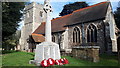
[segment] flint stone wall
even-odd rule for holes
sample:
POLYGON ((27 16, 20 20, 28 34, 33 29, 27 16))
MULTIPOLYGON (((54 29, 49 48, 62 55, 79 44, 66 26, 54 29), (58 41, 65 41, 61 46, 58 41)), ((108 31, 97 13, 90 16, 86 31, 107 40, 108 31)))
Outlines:
POLYGON ((80 58, 81 59, 90 61, 95 62, 99 62, 99 48, 101 47, 97 46, 75 46, 77 47, 73 47, 72 50, 72 56, 76 58, 80 58))

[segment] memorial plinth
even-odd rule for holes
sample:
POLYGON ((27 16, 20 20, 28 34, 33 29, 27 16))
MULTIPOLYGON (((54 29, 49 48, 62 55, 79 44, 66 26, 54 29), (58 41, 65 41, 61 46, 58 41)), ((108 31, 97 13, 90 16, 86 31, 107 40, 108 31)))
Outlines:
POLYGON ((53 58, 54 60, 62 58, 60 56, 60 54, 59 45, 55 43, 51 42, 44 42, 38 45, 37 46, 35 52, 35 59, 34 60, 36 65, 39 66, 42 60, 46 59, 46 60, 50 58, 53 58))

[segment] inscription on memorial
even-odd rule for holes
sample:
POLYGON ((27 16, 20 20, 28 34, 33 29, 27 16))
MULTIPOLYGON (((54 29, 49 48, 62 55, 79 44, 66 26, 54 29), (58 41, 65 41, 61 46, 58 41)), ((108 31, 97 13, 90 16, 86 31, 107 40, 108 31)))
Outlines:
POLYGON ((44 47, 44 58, 48 59, 49 57, 50 59, 50 49, 47 45, 47 47, 44 47))

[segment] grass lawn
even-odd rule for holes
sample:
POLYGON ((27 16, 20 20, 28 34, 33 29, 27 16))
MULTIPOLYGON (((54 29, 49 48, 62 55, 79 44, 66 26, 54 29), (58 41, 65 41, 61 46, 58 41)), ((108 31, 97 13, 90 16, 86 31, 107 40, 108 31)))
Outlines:
POLYGON ((102 55, 100 59, 100 62, 95 63, 93 62, 88 61, 75 58, 67 56, 62 56, 68 59, 69 61, 71 63, 65 66, 118 66, 117 56, 116 58, 116 56, 112 56, 102 55))
MULTIPOLYGON (((5 66, 33 66, 35 65, 31 64, 28 63, 30 59, 33 59, 34 55, 33 53, 21 52, 15 52, 11 53, 3 54, 2 59, 2 65, 5 66)), ((66 66, 118 66, 117 56, 113 56, 103 55, 101 56, 100 57, 100 62, 95 63, 93 62, 82 60, 78 59, 68 56, 61 56, 67 58, 70 63, 65 65, 66 66)))
POLYGON ((32 53, 22 52, 15 52, 11 53, 3 54, 2 59, 2 66, 35 66, 33 64, 29 64, 29 60, 33 58, 33 54, 32 53))

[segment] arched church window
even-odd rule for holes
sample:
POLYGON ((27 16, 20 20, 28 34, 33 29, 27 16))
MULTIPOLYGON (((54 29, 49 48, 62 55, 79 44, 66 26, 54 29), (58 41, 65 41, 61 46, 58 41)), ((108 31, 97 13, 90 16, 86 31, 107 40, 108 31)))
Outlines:
POLYGON ((73 43, 80 43, 80 31, 78 27, 75 27, 73 31, 73 43))
POLYGON ((55 36, 53 34, 52 39, 52 41, 55 42, 55 36))
POLYGON ((96 29, 95 25, 92 24, 88 26, 87 31, 87 42, 97 42, 97 27, 96 29))
POLYGON ((43 13, 44 12, 40 11, 40 17, 43 17, 43 13))

